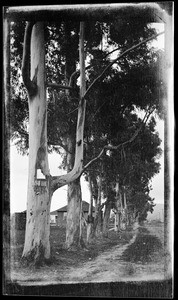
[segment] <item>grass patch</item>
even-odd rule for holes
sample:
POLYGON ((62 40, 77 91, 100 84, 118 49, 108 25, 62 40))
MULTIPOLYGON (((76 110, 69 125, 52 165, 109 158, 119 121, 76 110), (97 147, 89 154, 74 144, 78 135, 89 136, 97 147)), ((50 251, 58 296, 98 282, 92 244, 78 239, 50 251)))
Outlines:
POLYGON ((133 244, 132 244, 123 252, 122 257, 124 261, 137 263, 137 262, 141 263, 145 263, 150 262, 155 260, 157 256, 157 252, 163 249, 163 247, 161 241, 156 236, 152 235, 150 235, 148 230, 146 228, 142 227, 140 228, 139 229, 139 233, 135 240, 133 244))
MULTIPOLYGON (((126 232, 118 233, 113 231, 109 231, 108 237, 103 237, 102 235, 96 238, 88 245, 87 244, 87 249, 79 249, 76 251, 70 250, 66 250, 64 244, 65 246, 66 231, 65 227, 51 227, 50 230, 51 257, 51 264, 58 265, 62 268, 66 268, 72 266, 78 266, 82 263, 95 258, 101 253, 106 250, 110 249, 114 246, 119 244, 122 245, 128 242, 132 238, 133 234, 132 232, 126 232)), ((12 231, 11 238, 11 248, 12 268, 19 268, 23 267, 20 262, 23 250, 24 241, 25 235, 25 230, 16 230, 12 231)), ((84 230, 84 241, 86 244, 86 233, 84 230)))

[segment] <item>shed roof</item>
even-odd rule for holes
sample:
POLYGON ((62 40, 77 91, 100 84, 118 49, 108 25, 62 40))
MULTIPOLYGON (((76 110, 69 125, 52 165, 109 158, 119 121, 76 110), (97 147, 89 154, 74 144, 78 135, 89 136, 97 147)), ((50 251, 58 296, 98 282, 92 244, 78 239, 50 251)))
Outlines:
MULTIPOLYGON (((50 213, 52 215, 54 215, 58 213, 59 212, 67 212, 67 205, 50 213)), ((82 201, 82 208, 83 212, 88 212, 89 208, 89 203, 85 201, 82 201)), ((95 209, 93 206, 93 211, 95 211, 95 209)))

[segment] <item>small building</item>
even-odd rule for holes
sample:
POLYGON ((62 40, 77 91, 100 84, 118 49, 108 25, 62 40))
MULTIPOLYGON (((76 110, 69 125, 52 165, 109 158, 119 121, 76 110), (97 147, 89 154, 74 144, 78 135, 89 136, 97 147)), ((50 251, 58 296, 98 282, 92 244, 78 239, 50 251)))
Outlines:
MULTIPOLYGON (((50 213, 50 221, 51 225, 64 226, 66 225, 67 209, 67 205, 63 207, 50 213)), ((83 215, 87 220, 89 208, 89 203, 85 201, 82 201, 82 207, 83 215)), ((93 206, 93 213, 95 212, 95 208, 93 206)))

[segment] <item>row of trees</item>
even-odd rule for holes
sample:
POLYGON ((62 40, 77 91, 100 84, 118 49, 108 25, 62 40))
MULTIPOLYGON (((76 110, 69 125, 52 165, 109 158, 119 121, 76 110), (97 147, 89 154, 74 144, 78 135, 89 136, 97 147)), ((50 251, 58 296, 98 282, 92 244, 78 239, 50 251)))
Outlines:
POLYGON ((152 209, 154 200, 149 197, 150 185, 150 180, 159 170, 159 163, 155 162, 161 153, 159 136, 155 129, 156 122, 153 113, 162 117, 163 111, 161 103, 164 93, 164 86, 160 68, 163 55, 161 50, 155 51, 148 42, 156 36, 155 30, 148 24, 130 18, 121 24, 116 20, 108 22, 97 22, 83 23, 67 21, 63 21, 52 23, 28 23, 25 30, 25 24, 12 23, 11 28, 11 96, 12 100, 11 111, 11 136, 15 141, 20 152, 24 154, 29 153, 29 171, 26 236, 23 257, 28 260, 38 262, 50 258, 50 247, 49 240, 50 230, 49 219, 51 199, 54 191, 64 185, 68 183, 68 207, 66 233, 66 248, 84 246, 82 237, 81 222, 81 194, 80 177, 82 173, 89 182, 91 194, 91 213, 93 199, 95 202, 95 220, 89 214, 87 235, 88 241, 93 236, 101 232, 101 212, 104 207, 103 232, 107 235, 110 210, 114 210, 117 216, 119 226, 120 214, 133 215, 139 215, 140 220, 144 219, 147 211, 152 209), (63 168, 68 172, 64 175, 55 177, 50 175, 47 156, 48 151, 55 151, 63 155, 63 168), (46 180, 38 180, 36 171, 41 170, 46 180), (139 109, 144 112, 144 119, 140 118, 138 114, 139 109), (117 58, 112 58, 117 52, 117 58), (25 36, 23 44, 24 30, 25 36))

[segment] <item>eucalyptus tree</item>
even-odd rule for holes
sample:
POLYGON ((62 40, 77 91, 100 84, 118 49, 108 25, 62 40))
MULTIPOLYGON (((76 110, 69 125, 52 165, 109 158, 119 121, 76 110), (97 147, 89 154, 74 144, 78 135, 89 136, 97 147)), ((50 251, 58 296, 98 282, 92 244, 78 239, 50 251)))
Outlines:
MULTIPOLYGON (((108 151, 107 155, 103 156, 102 163, 102 190, 104 202, 96 207, 99 212, 104 206, 105 208, 103 223, 103 234, 107 234, 109 218, 111 209, 114 209, 119 221, 119 217, 124 218, 122 213, 125 209, 125 216, 127 219, 127 210, 131 215, 135 207, 136 213, 141 213, 145 199, 146 199, 146 203, 152 199, 149 196, 149 192, 151 188, 150 183, 150 179, 158 173, 160 169, 160 165, 157 161, 161 154, 161 150, 160 145, 161 141, 158 134, 155 130, 155 125, 156 125, 154 117, 152 116, 147 124, 143 124, 143 121, 137 115, 132 113, 133 114, 127 114, 127 128, 131 129, 126 131, 124 126, 119 132, 118 143, 123 139, 126 139, 132 142, 122 143, 120 149, 108 151), (134 195, 138 194, 138 193, 142 193, 143 197, 143 202, 132 201, 134 195), (133 140, 132 138, 136 129, 142 128, 139 133, 133 140)), ((97 176, 101 176, 100 165, 95 162, 87 171, 93 182, 97 176)), ((97 192, 93 193, 93 195, 97 200, 96 196, 97 192)), ((118 229, 120 229, 122 223, 118 224, 118 229)), ((147 209, 152 207, 148 205, 147 209)), ((96 188, 96 182, 95 184, 95 190, 96 188)), ((99 220, 95 220, 95 223, 99 220)))
MULTIPOLYGON (((79 24, 74 22, 66 21, 67 22, 56 23, 49 27, 51 29, 48 31, 49 37, 47 47, 48 48, 47 65, 47 76, 50 83, 54 81, 60 84, 64 83, 72 88, 63 91, 59 90, 49 89, 49 96, 48 133, 53 142, 55 136, 55 143, 51 148, 55 150, 55 144, 60 145, 65 151, 65 156, 63 161, 63 165, 67 172, 71 171, 74 165, 75 157, 75 153, 76 137, 75 126, 77 119, 77 113, 79 93, 79 88, 71 78, 71 76, 76 70, 76 66, 79 61, 78 56, 79 24), (55 117, 56 127, 50 125, 54 122, 54 121, 55 117)), ((67 204, 68 208, 67 213, 66 236, 66 248, 72 248, 84 245, 80 231, 81 209, 82 198, 81 191, 80 180, 79 178, 68 184, 67 197, 67 204)))
MULTIPOLYGON (((143 127, 138 136, 134 139, 130 145, 125 146, 119 154, 113 152, 112 154, 113 164, 118 172, 119 176, 118 186, 120 187, 119 192, 121 204, 121 219, 121 221, 123 217, 125 226, 127 225, 127 215, 129 212, 131 216, 134 211, 138 214, 142 215, 142 211, 145 204, 145 212, 150 209, 151 209, 153 201, 149 195, 151 189, 150 180, 159 172, 160 168, 160 164, 158 161, 162 152, 160 145, 161 141, 158 134, 155 130, 155 121, 153 116, 148 123, 148 124, 143 127), (136 195, 142 194, 142 200, 138 196, 138 202, 136 195), (122 216, 122 210, 124 214, 122 216), (149 202, 147 206, 147 202, 149 202)), ((118 224, 118 228, 122 226, 122 224, 118 224)), ((132 124, 134 123, 132 120, 132 124)))
MULTIPOLYGON (((94 126, 90 129, 90 116, 87 117, 85 142, 88 148, 88 137, 89 137, 89 144, 92 141, 94 135, 96 141, 96 132, 99 136, 104 137, 102 142, 106 142, 104 149, 118 149, 113 143, 113 130, 117 137, 119 131, 119 118, 128 109, 133 110, 134 102, 132 103, 133 91, 129 93, 130 85, 133 86, 132 76, 129 78, 131 66, 135 66, 132 70, 134 75, 134 70, 139 74, 139 64, 135 64, 133 52, 136 51, 138 58, 135 60, 143 63, 144 59, 140 59, 140 55, 144 52, 150 57, 147 59, 146 64, 151 60, 150 56, 148 55, 150 52, 148 47, 145 47, 146 41, 149 41, 149 38, 145 41, 141 40, 141 31, 135 31, 136 37, 125 37, 125 41, 122 41, 119 48, 119 57, 113 61, 110 61, 108 49, 99 44, 104 43, 107 33, 109 37, 109 45, 114 45, 116 42, 114 41, 115 38, 118 44, 119 30, 111 42, 113 24, 101 24, 97 22, 93 28, 97 29, 99 38, 97 42, 91 40, 92 35, 90 29, 88 33, 86 29, 86 43, 85 50, 89 52, 90 49, 91 59, 90 60, 91 65, 85 69, 87 69, 86 76, 87 77, 87 91, 83 91, 83 97, 80 96, 79 106, 77 104, 75 108, 75 101, 72 101, 75 96, 73 96, 73 83, 76 75, 78 76, 77 64, 75 59, 71 65, 73 69, 69 70, 70 62, 72 58, 71 53, 69 58, 68 55, 61 55, 61 59, 59 60, 60 77, 58 73, 56 73, 56 80, 60 80, 57 83, 51 79, 47 83, 44 77, 44 73, 42 77, 38 75, 43 71, 40 69, 39 73, 37 60, 43 58, 39 67, 43 66, 44 71, 44 37, 40 36, 37 39, 38 29, 41 25, 29 24, 26 32, 26 43, 24 44, 25 49, 23 58, 23 79, 29 95, 29 108, 34 112, 30 116, 36 115, 35 124, 41 126, 38 132, 37 127, 31 127, 31 133, 37 134, 36 148, 30 146, 31 150, 33 148, 37 153, 31 157, 36 157, 37 159, 32 163, 33 159, 29 158, 34 168, 35 165, 36 172, 32 177, 32 180, 35 178, 35 186, 37 187, 30 191, 34 194, 35 204, 30 207, 27 207, 27 227, 32 225, 28 225, 37 222, 38 223, 38 217, 43 219, 49 229, 49 209, 50 209, 50 201, 44 201, 48 203, 47 209, 37 209, 36 205, 40 205, 41 194, 46 193, 46 197, 51 193, 49 198, 51 198, 52 193, 58 188, 65 184, 68 184, 78 178, 86 168, 83 169, 83 136, 84 117, 83 109, 85 108, 86 98, 90 108, 89 113, 93 106, 94 109, 99 105, 99 112, 102 118, 97 118, 96 122, 96 114, 98 109, 93 112, 94 126), (67 124, 62 110, 64 128, 67 131, 67 134, 62 133, 61 118, 59 118, 59 130, 51 131, 51 139, 48 140, 55 150, 55 143, 62 146, 68 153, 68 165, 70 169, 74 160, 73 151, 71 149, 75 140, 75 160, 73 169, 67 174, 59 177, 51 177, 47 160, 47 123, 46 123, 46 112, 47 112, 44 89, 45 86, 55 89, 61 88, 61 84, 67 92, 58 93, 57 98, 54 92, 50 92, 50 102, 48 106, 50 108, 50 104, 52 108, 52 101, 55 102, 60 100, 69 104, 65 106, 67 110, 70 107, 69 112, 66 113, 71 116, 72 114, 71 106, 74 111, 77 107, 79 112, 78 125, 82 125, 82 131, 77 131, 77 135, 74 137, 72 132, 72 139, 70 135, 70 128, 73 126, 67 124), (37 52, 34 47, 31 47, 31 58, 33 60, 33 55, 36 57, 36 62, 33 67, 33 61, 31 63, 32 66, 32 76, 30 78, 28 68, 29 57, 30 57, 30 32, 32 31, 32 41, 34 37, 34 43, 36 43, 37 52), (39 108, 42 102, 38 103, 39 101, 33 101, 34 97, 40 97, 41 93, 44 95, 44 107, 41 109, 39 108), (36 170, 41 170, 45 177, 44 181, 38 180, 36 170), (107 122, 103 126, 106 129, 99 131, 101 125, 99 124, 98 119, 103 121, 106 118, 107 122), (120 64, 117 64, 108 76, 106 73, 119 58, 120 64), (117 111, 117 119, 115 115, 115 119, 112 118, 111 108, 117 111), (135 40, 135 43, 138 42, 138 45, 134 46, 131 49, 126 50, 135 40), (121 103, 118 103, 117 99, 119 94, 122 92, 121 103), (100 109, 102 98, 106 99, 101 109, 100 109), (38 40, 42 40, 40 47, 38 47, 38 40), (102 77, 106 76, 103 83, 101 82, 102 77), (69 76, 68 72, 76 70, 69 76), (136 51, 138 46, 141 47, 140 51, 136 51), (31 219, 35 220, 35 222, 28 222, 31 219), (120 77, 123 75, 123 84, 120 77), (95 76, 99 73, 99 76, 94 79, 95 76), (109 123, 109 135, 107 127, 109 123), (112 140, 113 145, 108 144, 112 140), (100 73, 101 67, 104 70, 100 73), (129 89, 127 89, 127 82, 128 82, 129 89), (43 45, 43 50, 39 50, 43 45), (124 100, 127 99, 128 102, 125 103, 124 100), (96 86, 96 82, 100 83, 96 86), (130 50, 133 53, 130 55, 130 50), (63 70, 65 74, 62 75, 63 70), (101 49, 98 49, 99 45, 101 49), (121 89, 118 88, 121 85, 121 89), (107 139, 105 139, 107 133, 107 139), (93 133, 92 130, 96 131, 93 133)), ((50 258, 49 243, 42 243, 42 249, 47 247, 47 250, 41 251, 41 240, 43 240, 45 230, 41 231, 42 236, 38 239, 39 245, 35 246, 33 232, 31 231, 30 238, 26 239, 24 255, 30 257, 33 256, 32 259, 50 258), (30 246, 34 251, 31 252, 30 246)), ((151 105, 151 108, 156 103, 154 101, 150 104, 150 99, 153 94, 151 91, 149 95, 146 83, 144 84, 139 95, 138 90, 134 99, 138 98, 137 103, 139 107, 146 108, 151 105), (147 97, 142 101, 143 95, 147 97), (143 89, 144 93, 141 93, 143 89)), ((76 225, 79 218, 76 215, 79 216, 81 211, 79 207, 81 201, 78 201, 76 205, 76 201, 70 203, 75 203, 75 205, 71 205, 71 213, 70 214, 72 221, 68 223, 73 224, 75 223, 76 232, 78 232, 78 225, 76 225)), ((75 29, 70 29, 64 24, 62 28, 65 27, 65 33, 69 40, 75 35, 75 29)), ((145 35, 149 36, 151 40, 153 37, 150 37, 153 34, 153 30, 148 28, 142 27, 145 39, 145 35)), ((58 62, 58 52, 52 54, 53 59, 58 62)), ((25 132, 22 133, 18 132, 19 125, 16 124, 18 135, 25 137, 25 132)), ((53 114, 51 114, 51 125, 48 128, 53 127, 53 118, 55 118, 53 114)), ((22 124, 24 125, 24 115, 21 116, 22 124)), ((74 187, 75 193, 78 193, 79 189, 74 187)), ((47 57, 48 65, 50 65, 50 59, 47 57)), ((69 236, 71 236, 72 232, 69 228, 69 236)), ((49 238, 49 234, 45 236, 47 240, 49 238)), ((48 74, 50 78, 50 66, 48 74)), ((144 70, 144 74, 150 68, 144 70)), ((45 205, 42 198, 42 206, 45 205)), ((73 243, 73 237, 69 243, 73 243)), ((117 28, 117 23, 113 25, 117 28)), ((69 47, 69 42, 65 49, 69 47)), ((140 87, 140 82, 136 85, 140 87)), ((70 195, 70 200, 74 195, 70 195)), ((97 152, 101 145, 96 149, 97 152)), ((53 68, 53 64, 51 64, 51 69, 53 68)), ((29 138, 29 145, 31 143, 29 138)), ((77 91, 77 85, 75 89, 77 91)), ((78 99, 78 93, 76 97, 78 99)), ((90 27, 86 26, 87 29, 90 27)), ((84 83, 82 85, 84 87, 84 83)), ((53 108, 55 110, 55 106, 53 108)))
MULTIPOLYGON (((133 71, 131 68, 129 73, 119 74, 119 79, 120 85, 116 85, 117 79, 113 77, 104 84, 99 86, 101 92, 97 94, 98 98, 98 106, 93 114, 95 118, 95 124, 92 128, 92 121, 93 117, 90 113, 89 119, 90 129, 90 138, 87 139, 87 151, 86 158, 89 162, 93 156, 99 157, 103 152, 105 143, 111 146, 106 149, 113 152, 109 159, 114 160, 111 167, 109 164, 103 173, 101 170, 101 166, 104 161, 104 159, 98 163, 96 168, 96 160, 93 160, 94 166, 89 165, 87 172, 88 176, 94 177, 95 184, 95 191, 97 187, 95 178, 101 175, 106 178, 106 173, 110 171, 106 184, 109 190, 110 185, 109 182, 114 182, 118 172, 120 175, 120 187, 128 185, 128 175, 134 171, 133 179, 136 173, 137 182, 135 185, 140 186, 143 179, 141 176, 145 172, 144 167, 150 173, 149 176, 145 175, 145 185, 149 185, 149 179, 157 173, 159 166, 154 160, 154 156, 158 154, 160 141, 155 132, 148 142, 146 138, 151 132, 155 130, 155 120, 152 118, 145 130, 145 137, 141 129, 143 124, 136 114, 136 108, 140 108, 146 110, 146 119, 154 112, 161 115, 160 103, 163 91, 160 77, 159 79, 155 71, 159 65, 158 60, 155 64, 154 57, 150 65, 143 66, 137 67, 133 66, 133 71), (135 156, 135 160, 128 162, 124 160, 127 151, 131 151, 132 143, 134 151, 130 153, 135 156), (142 157, 146 153, 152 157, 153 161, 145 159, 148 163, 141 164, 140 151, 143 152, 142 157), (129 74, 136 74, 134 80, 129 74), (151 74, 147 78, 145 74, 151 74), (112 94, 113 89, 116 92, 112 94), (138 158, 138 166, 136 164, 138 158), (140 169, 142 165, 143 170, 140 169), (140 175, 138 176, 136 172, 140 175)), ((110 209, 108 204, 108 210, 110 209)))
MULTIPOLYGON (((83 133, 86 102, 82 95, 85 93, 85 74, 81 72, 82 82, 80 90, 80 98, 78 112, 78 116, 76 138, 75 160, 73 169, 67 174, 60 176, 51 176, 48 163, 47 134, 47 109, 46 92, 45 69, 45 54, 44 31, 44 24, 40 22, 35 23, 29 22, 26 27, 24 39, 22 66, 22 73, 23 81, 28 93, 29 119, 29 168, 27 200, 27 215, 25 241, 23 253, 23 258, 29 261, 35 261, 35 263, 39 263, 50 258, 50 245, 49 241, 50 229, 50 207, 52 195, 56 189, 77 179, 81 172, 81 168, 83 164, 83 133), (42 178, 38 176, 41 171, 42 178)), ((84 71, 83 41, 83 25, 81 22, 80 31, 80 64, 84 71)))
MULTIPOLYGON (((119 60, 119 63, 114 65, 114 67, 102 82, 98 83, 92 95, 93 99, 97 99, 94 103, 94 112, 88 107, 89 114, 87 122, 91 125, 89 129, 86 125, 86 132, 90 136, 87 140, 87 149, 92 152, 92 155, 89 154, 89 161, 97 152, 99 158, 104 149, 103 144, 111 144, 111 149, 118 149, 115 145, 124 143, 129 137, 130 133, 129 131, 133 124, 128 126, 127 115, 129 114, 137 108, 148 111, 155 110, 161 117, 161 106, 160 104, 163 98, 164 90, 162 84, 163 79, 159 76, 160 72, 160 60, 163 52, 156 52, 148 47, 148 45, 143 45, 142 49, 134 52, 134 54, 129 52, 123 59, 119 60), (124 135, 122 131, 124 128, 124 135), (93 153, 92 150, 92 144, 93 146, 93 153)), ((120 51, 121 57, 125 49, 125 45, 118 46, 120 40, 119 29, 112 32, 110 25, 108 36, 109 42, 117 48, 110 52, 113 53, 116 49, 120 51), (117 45, 111 38, 112 34, 115 35, 115 40, 117 40, 117 45)), ((128 37, 127 45, 133 43, 133 39, 138 41, 140 40, 139 32, 138 37, 135 33, 128 37)), ((151 32, 148 28, 144 28, 144 35, 150 36, 151 32)), ((138 25, 136 25, 131 22, 127 24, 127 29, 138 25)), ((89 76, 92 77, 93 69, 89 70, 89 76)), ((94 61, 96 68, 99 64, 98 61, 94 61)), ((137 27, 143 30, 143 24, 137 27)), ((131 132, 134 136, 134 131, 131 132)), ((123 40, 126 36, 124 34, 123 40)))

